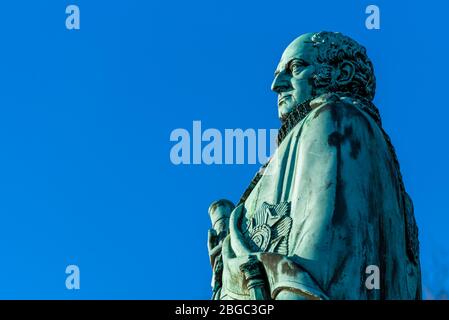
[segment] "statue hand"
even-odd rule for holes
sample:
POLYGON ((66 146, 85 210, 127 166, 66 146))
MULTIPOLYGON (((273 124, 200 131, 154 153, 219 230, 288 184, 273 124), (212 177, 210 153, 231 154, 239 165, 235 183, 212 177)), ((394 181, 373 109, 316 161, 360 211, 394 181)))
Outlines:
POLYGON ((316 300, 316 298, 307 295, 298 291, 286 288, 282 290, 276 295, 275 300, 316 300))
POLYGON ((208 249, 209 253, 217 244, 217 234, 215 230, 213 229, 209 229, 208 232, 208 242, 207 240, 208 249))
POLYGON ((209 229, 208 234, 208 242, 207 240, 208 247, 208 251, 212 268, 214 268, 216 257, 221 254, 221 251, 222 245, 219 241, 218 236, 215 230, 213 229, 209 229))

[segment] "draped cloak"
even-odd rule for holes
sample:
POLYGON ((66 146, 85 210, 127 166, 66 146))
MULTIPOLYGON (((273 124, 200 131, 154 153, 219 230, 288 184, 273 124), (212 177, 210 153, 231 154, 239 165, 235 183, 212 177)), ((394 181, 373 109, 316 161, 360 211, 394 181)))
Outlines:
POLYGON ((362 100, 329 93, 310 102, 311 111, 291 129, 279 145, 260 178, 243 203, 236 207, 230 218, 230 233, 223 242, 223 267, 221 299, 250 299, 247 284, 239 269, 250 254, 257 257, 263 267, 268 294, 274 299, 281 290, 293 291, 310 299, 421 299, 421 277, 419 260, 417 232, 411 199, 404 190, 399 167, 389 139, 379 124, 367 113, 362 100), (374 280, 368 279, 376 267, 379 275, 378 287, 368 286, 374 280))

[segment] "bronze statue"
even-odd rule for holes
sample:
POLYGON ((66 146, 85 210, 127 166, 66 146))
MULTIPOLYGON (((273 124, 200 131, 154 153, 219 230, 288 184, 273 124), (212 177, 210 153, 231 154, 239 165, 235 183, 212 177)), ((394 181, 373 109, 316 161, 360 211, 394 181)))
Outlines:
POLYGON ((216 232, 211 231, 209 248, 214 274, 214 299, 421 299, 421 278, 418 237, 412 202, 405 190, 397 158, 390 139, 383 129, 379 112, 372 101, 375 94, 376 83, 373 66, 363 47, 349 37, 333 32, 306 33, 293 41, 284 52, 275 73, 272 89, 278 96, 278 112, 281 124, 278 136, 278 148, 272 157, 257 173, 235 208, 229 201, 220 200, 210 212, 215 212, 220 207, 223 225, 216 232))

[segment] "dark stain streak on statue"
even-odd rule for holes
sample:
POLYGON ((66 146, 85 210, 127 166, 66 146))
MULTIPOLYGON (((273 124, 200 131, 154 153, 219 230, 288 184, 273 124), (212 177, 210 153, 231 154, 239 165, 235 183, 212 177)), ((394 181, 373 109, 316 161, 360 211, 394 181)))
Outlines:
POLYGON ((345 142, 345 141, 349 140, 350 146, 351 147, 350 154, 351 158, 355 160, 357 159, 360 153, 361 149, 361 144, 359 140, 360 139, 354 138, 352 133, 353 131, 351 126, 347 126, 349 127, 345 127, 344 134, 342 134, 337 131, 335 131, 328 136, 328 144, 331 146, 335 146, 335 147, 339 146, 345 142))
POLYGON ((329 137, 329 144, 336 147, 337 151, 336 160, 337 169, 336 176, 335 201, 334 212, 332 218, 332 225, 338 225, 344 223, 347 209, 346 203, 344 195, 344 182, 341 174, 343 162, 341 154, 341 144, 344 138, 340 133, 334 131, 329 137))

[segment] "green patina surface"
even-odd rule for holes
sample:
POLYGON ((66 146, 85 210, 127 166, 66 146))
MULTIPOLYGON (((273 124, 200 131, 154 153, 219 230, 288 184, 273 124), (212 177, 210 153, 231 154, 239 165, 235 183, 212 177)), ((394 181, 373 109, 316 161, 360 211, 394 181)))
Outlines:
POLYGON ((213 274, 213 299, 421 299, 421 278, 418 237, 412 202, 405 189, 393 145, 382 127, 379 112, 372 102, 376 83, 373 66, 363 47, 353 40, 339 33, 320 32, 305 34, 296 39, 286 48, 276 69, 272 89, 278 96, 278 111, 281 122, 278 148, 270 160, 256 175, 235 208, 231 201, 220 200, 212 204, 209 210, 213 226, 209 233, 208 245, 213 274), (366 270, 374 270, 373 275, 366 270))

